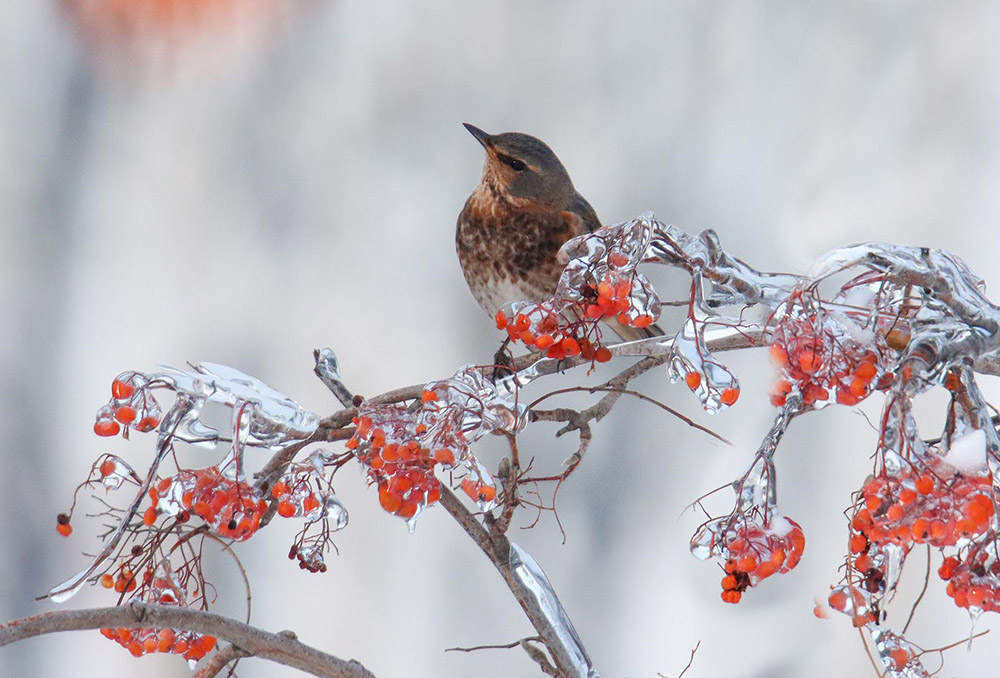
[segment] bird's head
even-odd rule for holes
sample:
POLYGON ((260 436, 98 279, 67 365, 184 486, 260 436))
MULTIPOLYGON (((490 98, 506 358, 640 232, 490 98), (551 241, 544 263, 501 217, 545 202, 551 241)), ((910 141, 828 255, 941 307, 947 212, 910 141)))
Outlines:
POLYGON ((464 127, 483 145, 487 156, 483 171, 482 182, 490 184, 516 201, 530 202, 542 207, 562 208, 576 192, 566 169, 546 143, 532 136, 520 133, 504 133, 492 135, 466 122, 464 127))

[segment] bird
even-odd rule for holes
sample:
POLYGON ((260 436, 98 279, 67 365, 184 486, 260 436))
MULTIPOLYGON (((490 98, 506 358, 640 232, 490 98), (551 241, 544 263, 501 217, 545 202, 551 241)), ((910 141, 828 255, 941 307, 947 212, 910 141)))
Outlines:
MULTIPOLYGON (((598 229, 601 223, 593 207, 576 189, 564 165, 545 142, 528 134, 513 132, 490 134, 471 124, 464 123, 465 127, 487 152, 481 178, 459 214, 456 230, 456 247, 459 261, 467 283, 478 304, 491 316, 508 303, 519 301, 542 302, 552 299, 564 266, 557 258, 560 247, 569 239, 598 229)), ((629 341, 663 334, 657 326, 635 328, 613 321, 606 323, 622 340, 629 341)))

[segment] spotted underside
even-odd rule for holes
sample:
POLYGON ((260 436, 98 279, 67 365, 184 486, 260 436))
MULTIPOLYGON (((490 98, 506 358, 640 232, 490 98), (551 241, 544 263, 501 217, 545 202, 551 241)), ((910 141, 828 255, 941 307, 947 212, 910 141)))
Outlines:
POLYGON ((502 306, 513 301, 524 300, 539 302, 550 299, 554 294, 563 266, 557 262, 557 251, 569 239, 585 231, 592 213, 566 218, 560 210, 519 209, 517 205, 486 184, 481 184, 469 199, 458 220, 456 242, 459 259, 468 284, 478 303, 491 315, 502 306))

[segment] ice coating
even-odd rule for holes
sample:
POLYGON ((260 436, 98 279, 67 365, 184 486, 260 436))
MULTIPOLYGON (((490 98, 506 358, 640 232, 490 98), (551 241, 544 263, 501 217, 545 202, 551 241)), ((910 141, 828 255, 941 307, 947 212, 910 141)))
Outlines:
POLYGON ((805 547, 805 536, 799 524, 781 514, 777 504, 775 467, 771 458, 793 415, 791 410, 785 408, 777 417, 770 432, 755 455, 754 460, 744 474, 732 483, 736 498, 736 503, 731 513, 705 522, 697 529, 690 542, 690 549, 693 555, 702 560, 715 559, 721 563, 726 574, 722 581, 723 601, 736 604, 748 588, 758 585, 762 580, 775 574, 786 573, 795 567, 801 558, 805 547))
POLYGON ((478 367, 461 367, 452 378, 426 384, 419 403, 362 404, 354 421, 356 432, 346 445, 367 468, 369 479, 378 486, 380 502, 384 509, 407 520, 411 532, 420 511, 440 498, 440 485, 433 471, 438 466, 449 471, 464 467, 467 474, 461 487, 485 512, 496 506, 497 487, 492 475, 471 453, 470 444, 491 433, 517 433, 526 423, 525 406, 517 402, 516 395, 486 379, 478 367))
POLYGON ((543 571, 534 559, 516 543, 510 542, 509 562, 512 573, 522 586, 530 592, 537 605, 556 634, 562 654, 572 660, 572 665, 561 667, 570 673, 566 674, 575 678, 597 678, 598 674, 584 648, 572 623, 543 571))
POLYGON ((425 442, 433 444, 440 438, 451 440, 453 431, 459 430, 467 445, 493 432, 519 433, 526 424, 525 411, 526 407, 486 378, 481 370, 473 366, 466 366, 461 368, 449 379, 428 384, 425 390, 437 393, 437 398, 426 403, 420 412, 418 425, 422 423, 427 428, 422 438, 425 442))
POLYGON ((139 484, 139 479, 137 475, 130 465, 118 456, 111 454, 106 454, 101 457, 95 465, 99 478, 99 482, 107 491, 118 490, 127 479, 139 484))
POLYGON ((246 436, 242 443, 257 447, 278 448, 309 436, 314 432, 320 420, 319 416, 299 406, 295 401, 259 380, 233 368, 204 361, 189 371, 160 365, 161 372, 147 375, 150 381, 164 383, 179 394, 184 393, 191 398, 193 405, 172 432, 176 437, 187 442, 216 442, 220 436, 218 431, 204 424, 199 417, 201 409, 207 404, 216 403, 237 410, 244 409, 246 436))
POLYGON ((872 639, 879 657, 886 670, 886 675, 892 678, 930 678, 930 675, 917 656, 917 653, 903 635, 892 630, 869 622, 865 627, 872 639))
POLYGON ((705 342, 704 332, 705 324, 690 317, 685 322, 681 330, 673 339, 671 346, 672 351, 668 371, 672 381, 685 380, 690 388, 695 392, 706 412, 713 414, 734 404, 740 392, 738 379, 723 365, 712 356, 705 342))

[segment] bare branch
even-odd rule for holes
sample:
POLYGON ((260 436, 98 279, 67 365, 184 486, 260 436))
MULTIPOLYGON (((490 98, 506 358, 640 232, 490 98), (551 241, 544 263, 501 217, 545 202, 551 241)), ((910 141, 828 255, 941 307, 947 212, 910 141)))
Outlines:
POLYGON ((228 641, 249 655, 271 660, 325 678, 375 678, 373 674, 355 660, 344 660, 301 643, 290 633, 271 633, 227 617, 183 607, 132 602, 127 605, 94 609, 53 611, 13 621, 0 625, 0 646, 37 636, 55 632, 105 628, 171 627, 180 628, 214 636, 228 641))

